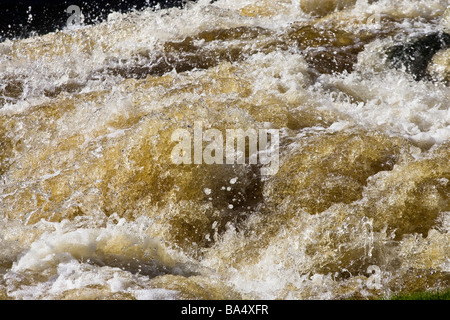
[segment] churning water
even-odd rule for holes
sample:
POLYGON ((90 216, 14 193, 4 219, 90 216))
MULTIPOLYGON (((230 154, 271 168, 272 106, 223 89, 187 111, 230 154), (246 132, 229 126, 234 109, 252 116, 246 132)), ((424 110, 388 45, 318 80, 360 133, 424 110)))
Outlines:
POLYGON ((447 290, 450 286, 450 53, 445 42, 450 19, 445 20, 448 0, 343 0, 220 0, 213 2, 202 0, 184 7, 110 14, 106 21, 92 25, 72 25, 50 34, 0 42, 0 299, 367 299, 420 290, 447 290), (279 167, 274 175, 261 175, 262 163, 230 164, 175 164, 170 158, 175 144, 171 135, 178 129, 193 132, 195 122, 201 122, 204 129, 224 133, 230 129, 270 129, 279 132, 279 167), (406 50, 406 44, 438 34, 429 41, 442 41, 426 58, 419 45, 406 50), (417 78, 410 64, 426 59, 417 78))

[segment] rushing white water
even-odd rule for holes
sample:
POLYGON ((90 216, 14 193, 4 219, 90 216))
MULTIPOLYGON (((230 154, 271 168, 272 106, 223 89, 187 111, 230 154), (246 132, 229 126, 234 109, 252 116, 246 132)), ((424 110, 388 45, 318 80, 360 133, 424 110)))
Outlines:
POLYGON ((393 1, 278 0, 274 1, 201 0, 182 9, 147 10, 125 14, 112 13, 104 23, 74 27, 37 37, 0 43, 0 276, 0 299, 326 299, 387 297, 397 293, 431 289, 448 290, 450 271, 450 167, 449 50, 439 50, 427 67, 434 79, 417 81, 406 70, 390 68, 387 50, 398 42, 448 29, 448 1, 411 0, 393 1), (280 130, 280 169, 274 176, 262 177, 258 165, 175 165, 169 160, 173 146, 170 136, 177 129, 191 129, 198 120, 208 129, 269 128, 280 130))

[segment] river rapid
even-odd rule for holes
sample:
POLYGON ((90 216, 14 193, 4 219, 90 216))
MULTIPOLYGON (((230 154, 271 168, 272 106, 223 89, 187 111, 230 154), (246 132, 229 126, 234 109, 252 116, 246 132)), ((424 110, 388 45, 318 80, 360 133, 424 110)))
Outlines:
POLYGON ((405 293, 450 288, 450 50, 438 47, 425 66, 426 77, 418 79, 403 64, 392 65, 391 48, 431 34, 450 32, 449 1, 429 0, 372 1, 362 0, 220 0, 213 2, 200 0, 180 8, 148 9, 126 13, 111 13, 105 21, 92 25, 70 25, 54 33, 0 42, 0 299, 323 299, 373 299, 405 293), (261 174, 268 164, 247 161, 243 164, 174 163, 174 132, 180 129, 191 134, 200 122, 204 131, 225 133, 231 129, 274 130, 280 139, 271 152, 278 155, 277 169, 271 174, 261 174))

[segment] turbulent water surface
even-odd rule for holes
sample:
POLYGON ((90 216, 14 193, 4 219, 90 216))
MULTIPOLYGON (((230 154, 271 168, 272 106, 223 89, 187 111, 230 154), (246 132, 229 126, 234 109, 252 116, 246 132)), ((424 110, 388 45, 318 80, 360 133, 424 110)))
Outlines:
MULTIPOLYGON (((112 13, 106 21, 93 25, 69 26, 63 30, 19 40, 7 40, 0 44, 0 299, 371 299, 420 290, 447 290, 450 286, 450 50, 440 46, 431 54, 422 71, 428 76, 418 79, 402 63, 393 63, 388 52, 423 36, 449 31, 448 0, 368 0, 220 0, 213 2, 201 0, 181 8, 112 13), (279 169, 274 175, 261 175, 262 164, 175 164, 170 157, 176 143, 170 138, 177 129, 193 130, 195 122, 201 122, 204 129, 279 129, 279 169)), ((417 50, 410 61, 422 58, 417 50)))

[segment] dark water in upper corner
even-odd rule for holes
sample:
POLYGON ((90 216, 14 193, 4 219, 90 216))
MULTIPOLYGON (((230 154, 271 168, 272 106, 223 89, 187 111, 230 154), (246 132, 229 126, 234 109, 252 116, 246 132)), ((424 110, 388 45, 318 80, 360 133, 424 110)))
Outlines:
POLYGON ((140 10, 150 7, 163 9, 173 7, 182 7, 186 1, 180 0, 72 0, 52 0, 48 1, 38 0, 20 0, 16 1, 8 0, 2 0, 0 4, 0 41, 9 38, 23 38, 32 35, 40 35, 57 30, 65 27, 70 14, 66 12, 70 5, 74 5, 79 7, 84 17, 84 23, 89 24, 97 23, 105 20, 110 12, 128 12, 132 10, 140 10))

